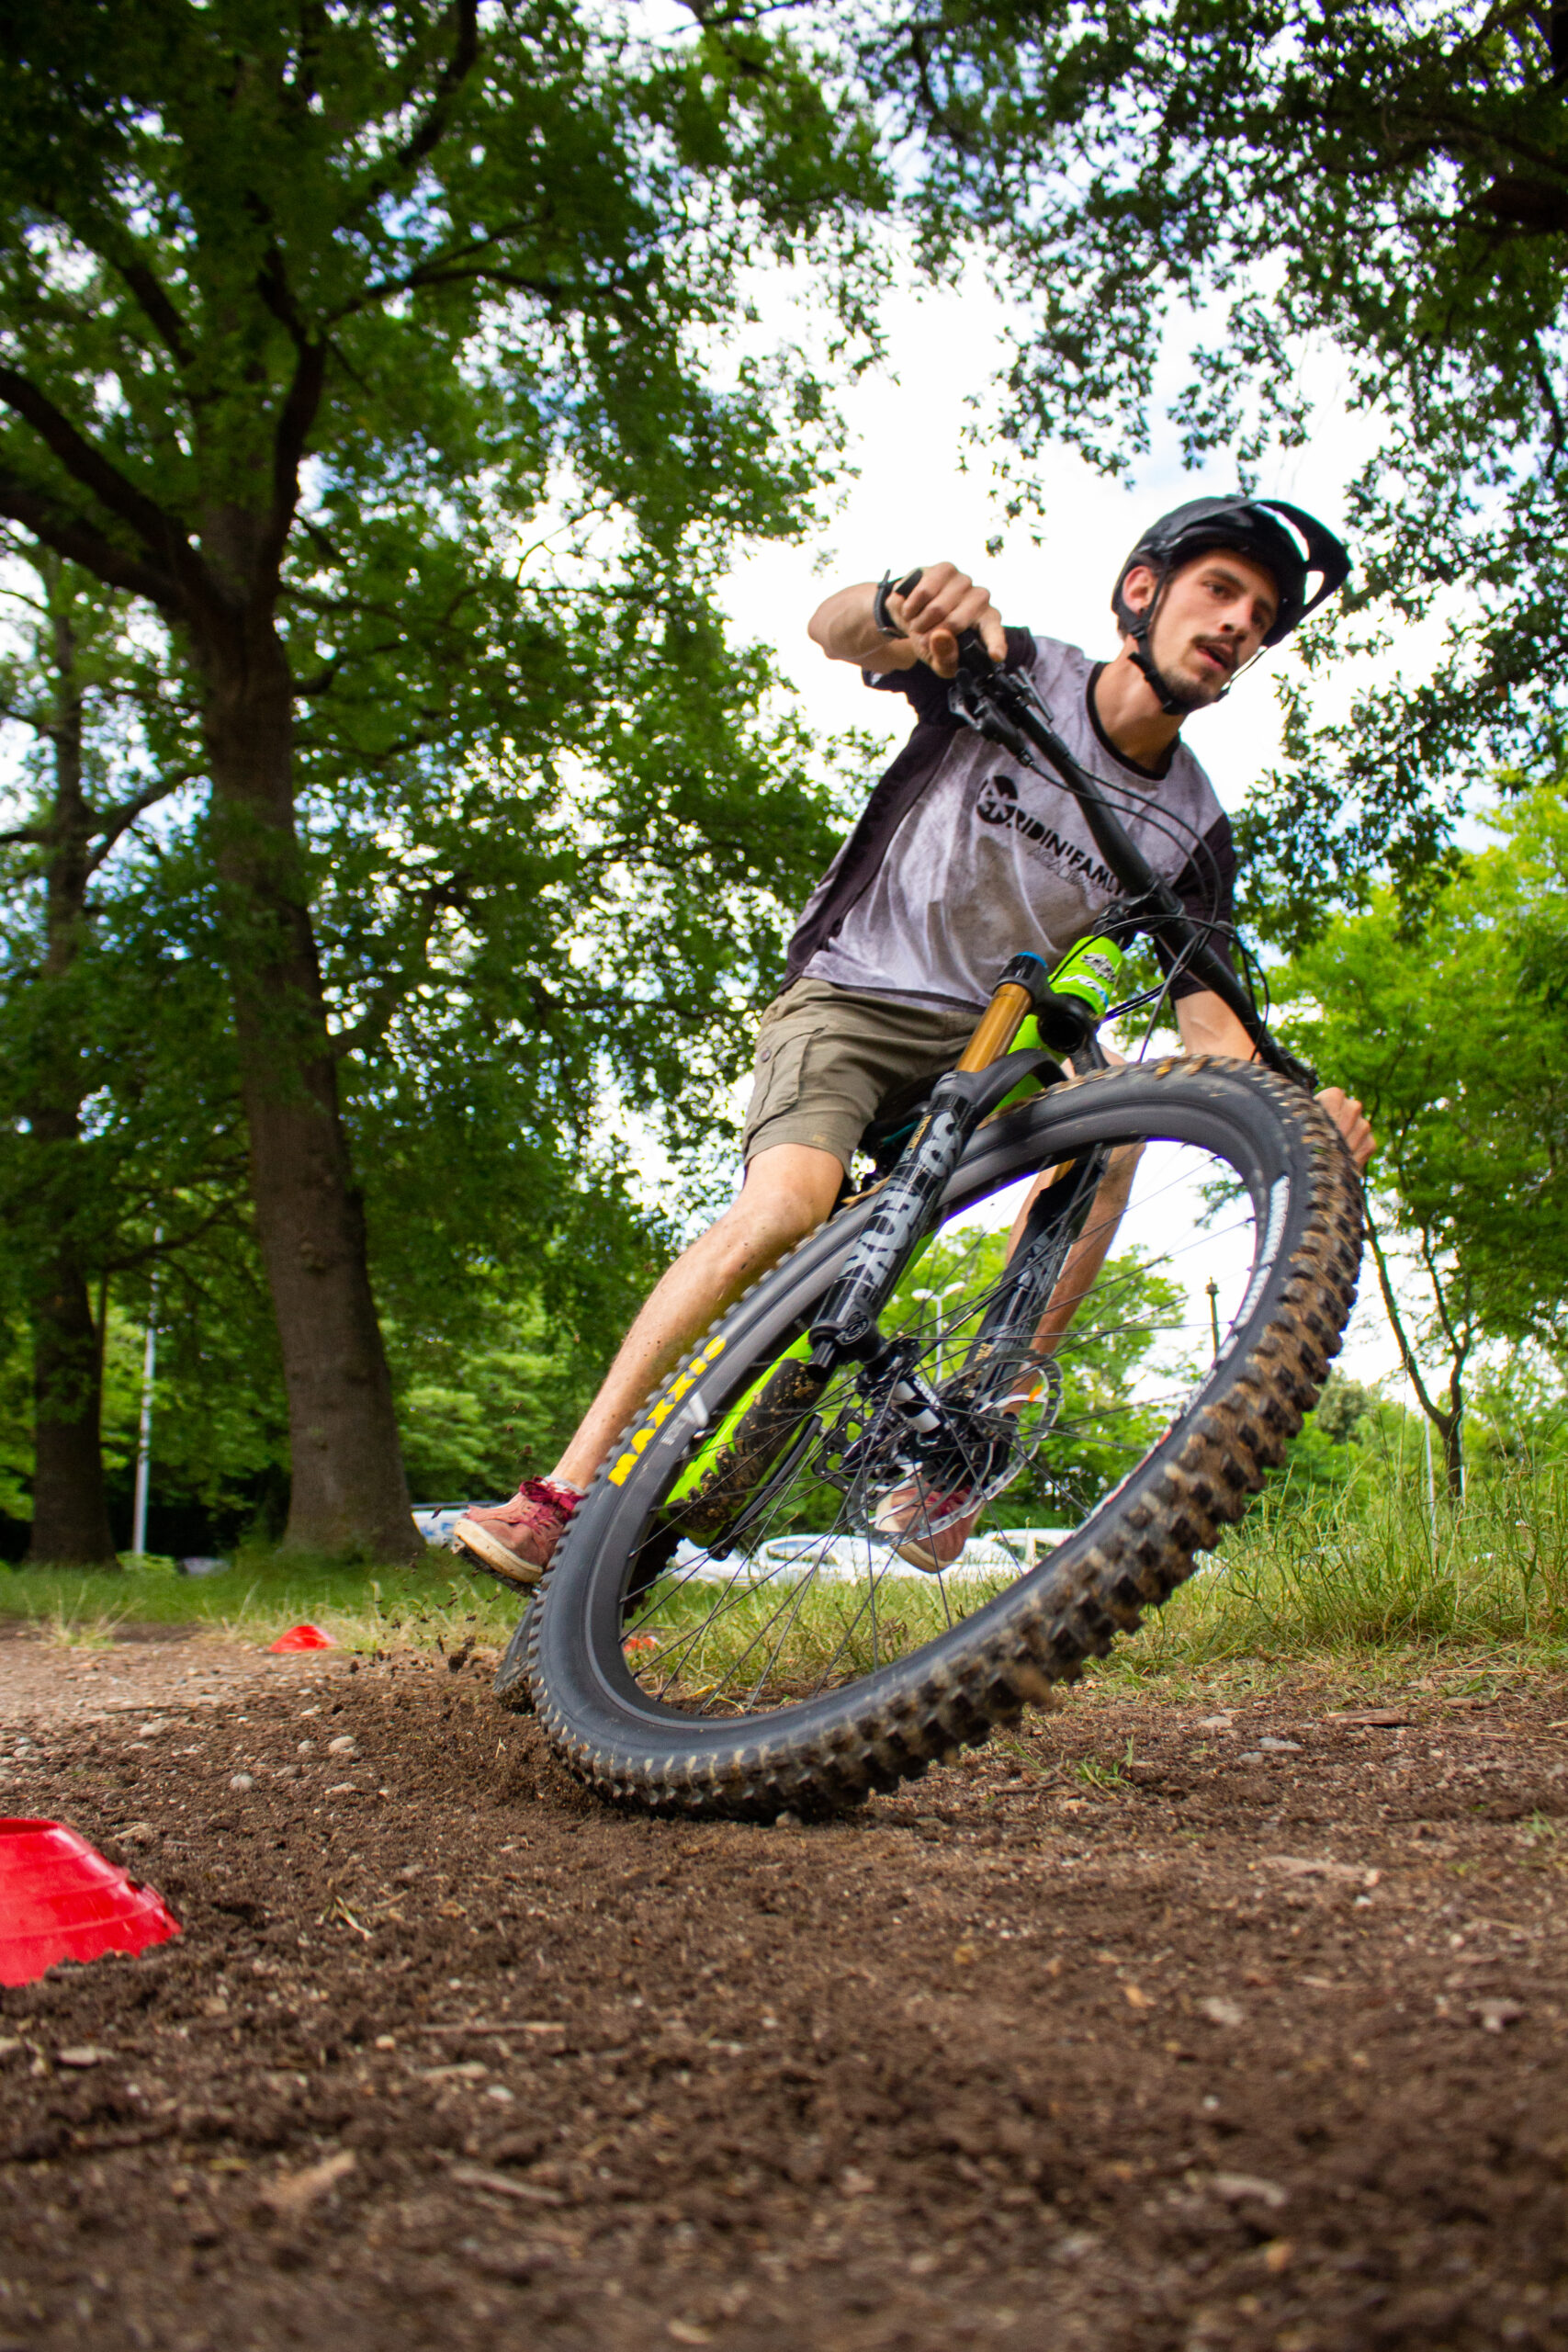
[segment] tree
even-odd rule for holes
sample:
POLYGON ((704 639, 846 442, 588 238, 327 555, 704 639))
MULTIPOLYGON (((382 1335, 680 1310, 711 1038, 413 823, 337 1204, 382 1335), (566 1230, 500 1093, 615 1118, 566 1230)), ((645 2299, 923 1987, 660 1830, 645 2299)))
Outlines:
MULTIPOLYGON (((107 870, 139 819, 179 787, 178 724, 152 663, 125 631, 124 602, 46 548, 28 548, 10 533, 0 538, 10 569, 0 599, 16 627, 17 653, 0 670, 0 719, 28 741, 20 766, 26 820, 0 835, 0 875, 8 900, 0 936, 0 1114, 8 1131, 0 1144, 0 1190, 7 1250, 32 1338, 32 1561, 98 1566, 115 1565, 99 1444, 104 1329, 101 1285, 125 1260, 127 1129, 93 1106, 111 1077, 123 1104, 143 1063, 154 998, 145 960, 104 946, 107 870)), ((130 1246, 138 1257, 151 1241, 150 1227, 130 1246)), ((188 1016, 188 989, 175 990, 188 1016)))
MULTIPOLYGON (((833 256, 856 323, 854 209, 883 201, 861 121, 781 39, 717 25, 663 49, 638 47, 557 0, 483 14, 474 0, 255 10, 246 0, 153 0, 133 10, 95 0, 9 17, 0 82, 0 208, 3 211, 0 512, 158 616, 199 708, 213 795, 210 833, 247 1129, 255 1231, 277 1325, 293 1459, 288 1541, 406 1554, 411 1538, 389 1374, 370 1282, 364 1203, 342 1116, 341 1047, 332 1038, 299 800, 299 713, 332 705, 376 734, 373 681, 402 667, 415 679, 379 729, 383 775, 438 740, 469 688, 506 671, 513 707, 526 700, 529 635, 570 641, 571 578, 528 579, 532 537, 564 526, 577 562, 615 571, 630 633, 677 621, 706 564, 732 533, 796 528, 822 447, 818 387, 799 368, 737 363, 728 390, 710 381, 709 356, 740 306, 737 273, 760 253, 833 256), (476 658, 444 674, 442 656, 468 639, 476 658)), ((446 882, 412 889, 411 977, 446 882)), ((399 1000, 397 977, 361 1013, 371 1035, 399 1000)), ((615 696, 581 681, 596 723, 615 696)))
POLYGON ((1504 837, 1444 885, 1419 927, 1406 922, 1392 891, 1378 892, 1364 913, 1339 916, 1279 978, 1278 994, 1294 1007, 1287 1029, 1297 1049, 1317 1059, 1365 1103, 1381 1147, 1371 1167, 1369 1233, 1384 1304, 1418 1402, 1441 1439, 1450 1492, 1461 1492, 1466 1385, 1484 1340, 1496 1339, 1560 1354, 1568 1301, 1568 994, 1556 977, 1568 928, 1568 808, 1560 789, 1540 786, 1496 820, 1504 837), (1419 1305, 1404 1303, 1396 1260, 1401 1246, 1409 1255, 1419 1305), (1427 1374, 1433 1362, 1442 1364, 1444 1395, 1427 1374))
POLYGON ((924 157, 918 207, 938 246, 978 229, 1021 318, 998 421, 1025 470, 1049 440, 1064 436, 1106 470, 1124 470, 1146 446, 1165 329, 1174 312, 1197 312, 1208 335, 1173 406, 1189 457, 1228 448, 1265 487, 1279 454, 1311 447, 1312 409, 1302 352, 1326 337, 1345 364, 1350 403, 1380 418, 1382 443, 1351 490, 1347 515, 1360 570, 1348 620, 1326 621, 1304 640, 1309 671, 1355 639, 1358 609, 1415 618, 1445 608, 1454 622, 1446 659, 1427 684, 1365 695, 1346 725, 1315 730, 1302 690, 1289 694, 1288 767, 1252 810, 1247 833, 1259 900, 1280 936, 1304 938, 1324 917, 1325 890, 1350 896, 1385 870, 1415 899, 1441 875, 1460 794, 1506 757, 1533 774, 1555 763, 1564 713, 1568 439, 1563 323, 1568 207, 1562 13, 1517 0, 1412 10, 1396 0, 1266 0, 1242 10, 1190 0, 1086 10, 1070 0, 1004 0, 981 11, 920 0, 863 29, 863 71, 891 127, 924 157))

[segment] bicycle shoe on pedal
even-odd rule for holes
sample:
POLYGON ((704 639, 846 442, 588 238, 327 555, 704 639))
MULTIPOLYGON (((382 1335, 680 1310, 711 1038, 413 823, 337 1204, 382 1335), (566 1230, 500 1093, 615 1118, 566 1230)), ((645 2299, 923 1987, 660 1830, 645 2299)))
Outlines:
POLYGON ((965 1510, 970 1489, 964 1488, 943 1492, 915 1480, 886 1496, 873 1522, 878 1534, 904 1537, 896 1546, 897 1556, 926 1574, 941 1574, 956 1561, 973 1532, 983 1507, 979 1502, 965 1510))
POLYGON ((491 1509, 469 1509, 454 1525, 449 1546, 508 1584, 525 1588, 537 1584, 582 1497, 577 1490, 548 1479, 524 1480, 515 1496, 506 1504, 491 1509))

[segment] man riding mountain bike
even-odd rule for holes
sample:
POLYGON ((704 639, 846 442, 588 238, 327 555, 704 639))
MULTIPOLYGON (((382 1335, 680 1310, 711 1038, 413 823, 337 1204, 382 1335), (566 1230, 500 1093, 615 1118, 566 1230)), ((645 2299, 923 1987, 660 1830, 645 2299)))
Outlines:
MULTIPOLYGON (((760 1024, 754 1088, 744 1130, 745 1182, 737 1201, 669 1268, 637 1316, 589 1411, 548 1477, 525 1480, 507 1505, 467 1512, 453 1530, 453 1549, 520 1589, 536 1583, 603 1459, 649 1394, 717 1317, 832 1212, 866 1126, 916 1101, 962 1054, 1004 963, 1022 947, 1054 964, 1113 922, 1121 887, 1100 861, 1077 800, 1037 773, 1013 774, 995 745, 966 729, 948 702, 963 633, 976 629, 994 661, 1031 675, 1077 761, 1114 790, 1129 836, 1217 946, 1231 936, 1235 861, 1229 825, 1204 772, 1179 737, 1187 717, 1221 700, 1241 672, 1342 585, 1350 566, 1340 542, 1296 507, 1237 495, 1188 502, 1146 530, 1120 570, 1111 598, 1122 642, 1113 661, 1094 664, 1077 648, 1003 624, 986 590, 949 561, 838 591, 813 615, 809 633, 829 659, 855 663, 869 687, 905 694, 918 723, 806 908, 789 950, 784 988, 760 1024)), ((1130 1184, 1135 1152, 1113 1159, 1100 1191, 1096 1228, 1068 1262, 1035 1344, 1048 1351, 1103 1259, 1130 1184)), ((1222 1000, 1177 970, 1168 985, 1183 1045, 1190 1052, 1252 1059, 1253 1041, 1222 1000)), ((935 1571, 956 1556, 978 1510, 927 1532, 917 1502, 893 1497, 878 1523, 914 1566, 935 1571)), ((1359 1170, 1374 1148, 1360 1105, 1332 1087, 1320 1095, 1359 1170)))

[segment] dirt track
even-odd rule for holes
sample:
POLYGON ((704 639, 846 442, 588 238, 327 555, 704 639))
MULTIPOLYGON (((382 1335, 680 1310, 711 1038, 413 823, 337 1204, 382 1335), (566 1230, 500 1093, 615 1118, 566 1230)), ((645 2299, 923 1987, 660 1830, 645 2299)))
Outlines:
POLYGON ((346 1668, 165 1646, 98 1661, 0 1642, 3 1809, 67 1818, 163 1890, 186 1925, 177 1943, 0 1994, 0 2348, 599 2346, 713 2345, 738 2352, 918 2352, 967 2343, 1106 2352, 1268 2346, 1279 2352, 1568 2345, 1567 1697, 1521 1694, 1475 1707, 1416 1697, 1406 1726, 1353 1727, 1278 1697, 1213 1721, 1201 1710, 1080 1697, 1018 1744, 943 1771, 840 1827, 804 1830, 655 1824, 605 1815, 543 1760, 531 1725, 494 1713, 477 1666, 346 1668))

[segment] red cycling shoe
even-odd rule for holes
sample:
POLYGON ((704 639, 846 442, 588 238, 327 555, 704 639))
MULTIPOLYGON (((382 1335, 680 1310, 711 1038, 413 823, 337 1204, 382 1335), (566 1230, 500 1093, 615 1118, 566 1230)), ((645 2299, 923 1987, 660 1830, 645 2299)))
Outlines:
POLYGON ((940 1574, 957 1560, 981 1516, 984 1502, 977 1502, 962 1515, 949 1519, 950 1514, 961 1509, 970 1492, 967 1488, 943 1492, 914 1481, 886 1496, 874 1521, 877 1533, 904 1538, 895 1545, 897 1556, 927 1574, 940 1574), (948 1521, 933 1528, 932 1521, 948 1521))
POLYGON ((582 1497, 576 1489, 547 1479, 524 1480, 516 1495, 506 1504, 489 1510, 469 1510, 454 1524, 449 1545, 509 1584, 527 1589, 538 1582, 582 1497))

